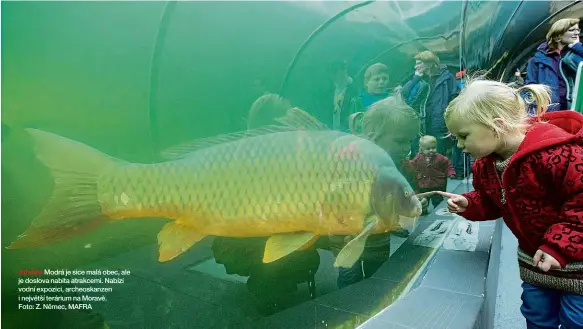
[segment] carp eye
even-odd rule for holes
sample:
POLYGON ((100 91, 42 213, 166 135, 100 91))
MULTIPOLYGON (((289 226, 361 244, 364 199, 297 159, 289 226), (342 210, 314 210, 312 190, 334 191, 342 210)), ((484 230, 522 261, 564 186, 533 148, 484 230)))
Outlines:
POLYGON ((404 192, 405 198, 409 198, 410 194, 410 192, 406 190, 404 192))

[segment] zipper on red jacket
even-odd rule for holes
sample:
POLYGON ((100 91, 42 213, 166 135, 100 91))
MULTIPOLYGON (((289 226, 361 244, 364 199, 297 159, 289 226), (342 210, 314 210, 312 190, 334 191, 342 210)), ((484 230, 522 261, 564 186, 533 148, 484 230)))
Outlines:
POLYGON ((503 176, 503 172, 502 174, 498 174, 498 171, 495 163, 492 163, 492 164, 494 168, 494 172, 495 174, 500 187, 501 192, 501 196, 500 201, 504 206, 506 203, 506 191, 503 186, 502 182, 501 175, 503 176))

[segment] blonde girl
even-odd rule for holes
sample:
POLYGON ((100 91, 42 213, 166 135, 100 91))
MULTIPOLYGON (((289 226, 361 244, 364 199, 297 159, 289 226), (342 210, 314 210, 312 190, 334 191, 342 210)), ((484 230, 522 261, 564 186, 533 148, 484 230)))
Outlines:
POLYGON ((473 179, 474 191, 460 195, 443 192, 434 192, 449 197, 448 209, 470 220, 479 221, 492 220, 502 217, 509 228, 517 238, 519 243, 518 256, 523 289, 521 310, 526 320, 527 328, 583 328, 583 229, 583 115, 573 111, 565 111, 546 113, 550 100, 548 87, 541 85, 529 85, 516 89, 496 81, 476 80, 469 83, 459 96, 450 103, 444 114, 447 127, 452 134, 458 138, 458 147, 471 154, 476 160, 473 169, 473 179), (527 106, 519 93, 530 93, 537 104, 536 117, 527 117, 527 106))

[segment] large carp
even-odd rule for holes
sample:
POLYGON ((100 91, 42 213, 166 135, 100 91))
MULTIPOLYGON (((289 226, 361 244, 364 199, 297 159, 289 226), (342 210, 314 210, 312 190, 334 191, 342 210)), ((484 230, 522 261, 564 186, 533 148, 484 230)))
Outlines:
POLYGON ((249 237, 268 236, 263 262, 270 262, 311 244, 321 235, 356 235, 338 255, 334 266, 350 267, 359 259, 368 235, 398 229, 399 215, 418 218, 421 213, 421 206, 411 187, 398 171, 389 155, 374 143, 356 136, 326 129, 306 119, 307 113, 293 108, 280 125, 207 139, 178 149, 173 160, 151 164, 131 163, 113 158, 84 144, 44 131, 27 129, 33 140, 38 159, 51 170, 55 183, 53 195, 41 213, 30 226, 9 248, 15 248, 48 244, 92 230, 109 220, 161 217, 171 219, 158 234, 159 261, 168 261, 181 254, 206 236, 249 237))

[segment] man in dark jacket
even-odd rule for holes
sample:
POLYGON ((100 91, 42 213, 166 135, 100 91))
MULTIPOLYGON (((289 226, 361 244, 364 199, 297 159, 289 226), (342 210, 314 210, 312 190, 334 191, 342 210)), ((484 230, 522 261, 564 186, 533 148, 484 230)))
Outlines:
MULTIPOLYGON (((349 75, 347 69, 347 63, 344 61, 336 60, 331 63, 329 70, 329 72, 333 80, 334 92, 331 115, 332 121, 332 128, 335 130, 348 131, 348 118, 351 114, 351 105, 356 97, 358 96, 358 88, 355 82, 349 75)), ((328 117, 323 122, 329 122, 328 117)))
MULTIPOLYGON (((438 138, 437 152, 445 156, 447 149, 453 145, 452 140, 448 137, 444 137, 448 134, 444 119, 444 113, 450 101, 457 96, 459 92, 456 80, 453 74, 449 71, 445 65, 440 65, 440 60, 435 54, 429 51, 423 51, 415 56, 415 73, 412 79, 404 85, 401 91, 404 100, 417 111, 421 120, 421 125, 420 129, 421 135, 431 135, 438 138)), ((418 153, 419 137, 413 143, 411 149, 411 159, 418 153)))

